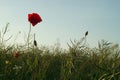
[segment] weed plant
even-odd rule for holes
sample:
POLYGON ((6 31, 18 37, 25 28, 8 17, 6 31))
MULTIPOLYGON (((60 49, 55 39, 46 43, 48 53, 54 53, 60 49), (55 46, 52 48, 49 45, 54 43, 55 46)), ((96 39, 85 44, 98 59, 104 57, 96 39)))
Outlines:
POLYGON ((98 42, 98 47, 92 48, 90 48, 86 43, 87 36, 86 38, 86 36, 82 38, 79 40, 70 40, 70 43, 68 43, 69 50, 65 50, 61 48, 58 46, 56 47, 55 45, 53 49, 50 48, 45 46, 41 47, 36 47, 32 43, 29 45, 29 49, 25 48, 28 46, 19 46, 19 44, 16 48, 15 44, 11 46, 7 46, 6 47, 5 42, 11 38, 10 36, 7 40, 4 40, 4 37, 7 31, 8 25, 8 23, 3 31, 1 32, 0 37, 0 80, 120 80, 120 55, 119 57, 120 52, 118 44, 114 44, 107 42, 109 41, 102 40, 98 42), (19 54, 19 56, 15 57, 15 52, 17 52, 16 55, 19 54))

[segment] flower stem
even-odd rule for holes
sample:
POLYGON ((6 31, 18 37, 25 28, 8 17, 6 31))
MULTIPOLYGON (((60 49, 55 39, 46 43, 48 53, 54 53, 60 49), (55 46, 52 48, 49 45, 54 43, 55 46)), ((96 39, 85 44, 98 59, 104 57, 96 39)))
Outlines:
MULTIPOLYGON (((33 53, 35 53, 35 47, 34 46, 36 45, 33 45, 33 53)), ((35 32, 34 34, 34 42, 35 40, 35 32)))
POLYGON ((28 49, 29 49, 29 45, 30 41, 29 42, 30 38, 31 28, 31 22, 30 24, 30 28, 29 29, 27 41, 28 45, 28 49))

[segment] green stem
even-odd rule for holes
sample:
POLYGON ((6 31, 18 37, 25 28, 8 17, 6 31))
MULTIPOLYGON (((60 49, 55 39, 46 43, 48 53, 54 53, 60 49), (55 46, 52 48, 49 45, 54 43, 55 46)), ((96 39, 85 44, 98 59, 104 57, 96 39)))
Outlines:
POLYGON ((28 44, 28 50, 29 48, 29 43, 31 30, 31 22, 30 25, 28 36, 27 40, 28 44))
MULTIPOLYGON (((34 46, 36 45, 33 45, 33 53, 35 53, 35 47, 34 46)), ((35 40, 35 32, 34 34, 34 42, 35 40)))

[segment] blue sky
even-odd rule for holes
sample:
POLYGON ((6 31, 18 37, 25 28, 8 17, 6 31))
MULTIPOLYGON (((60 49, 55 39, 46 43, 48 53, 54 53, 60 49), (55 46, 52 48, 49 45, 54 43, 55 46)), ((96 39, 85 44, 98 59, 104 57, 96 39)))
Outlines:
POLYGON ((34 27, 32 29, 32 34, 35 33, 36 33, 36 41, 37 39, 39 45, 52 45, 57 42, 56 41, 58 38, 60 42, 62 47, 67 47, 67 42, 71 42, 68 40, 72 39, 72 40, 76 39, 78 40, 83 37, 85 32, 88 31, 89 33, 89 35, 87 37, 87 42, 91 47, 96 46, 97 46, 98 41, 102 40, 103 39, 108 41, 111 42, 120 44, 120 36, 119 38, 120 30, 120 0, 9 0, 11 1, 5 0, 0 0, 0 29, 4 27, 7 22, 11 23, 10 24, 9 29, 10 30, 8 35, 6 36, 13 35, 14 38, 20 30, 21 32, 21 33, 15 43, 24 42, 24 38, 23 36, 28 33, 29 25, 29 23, 27 19, 27 15, 30 13, 36 12, 36 13, 40 14, 43 20, 43 22, 38 24, 34 27))

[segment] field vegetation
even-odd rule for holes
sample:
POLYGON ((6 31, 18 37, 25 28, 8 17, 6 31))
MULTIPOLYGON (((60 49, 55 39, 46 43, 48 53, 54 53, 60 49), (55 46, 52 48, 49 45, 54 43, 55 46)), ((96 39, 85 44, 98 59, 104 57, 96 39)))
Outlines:
POLYGON ((102 40, 98 42, 98 46, 94 48, 90 48, 86 43, 87 43, 87 36, 90 36, 85 34, 80 40, 71 40, 67 43, 69 48, 68 49, 64 49, 62 48, 58 45, 56 45, 51 48, 52 47, 43 46, 39 47, 33 43, 35 41, 33 40, 29 40, 30 43, 27 43, 26 41, 25 45, 15 45, 17 44, 9 45, 4 44, 12 38, 11 36, 6 39, 7 40, 4 39, 6 32, 7 34, 8 23, 5 28, 0 32, 0 80, 120 80, 120 51, 119 46, 118 44, 114 44, 104 40, 102 40), (29 44, 29 48, 28 46, 27 44, 29 44))

